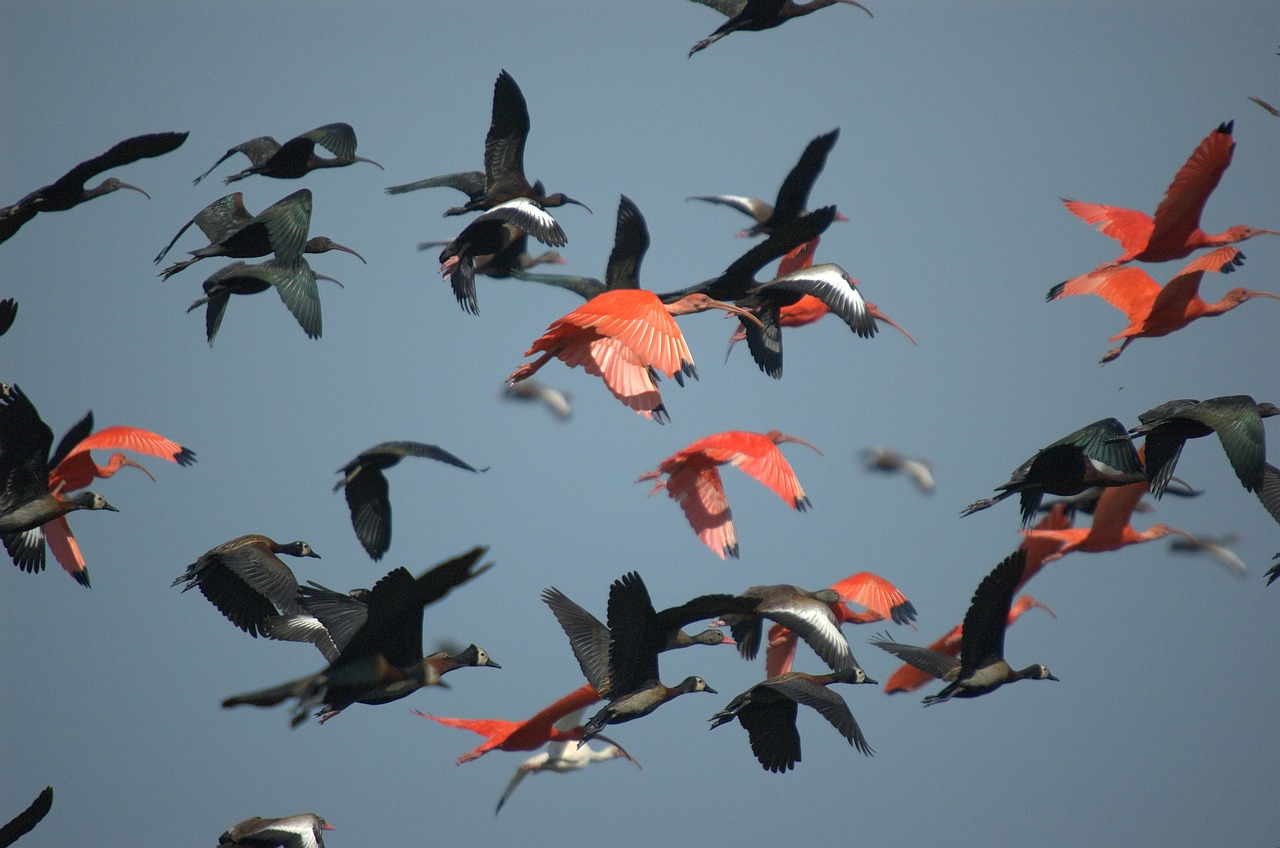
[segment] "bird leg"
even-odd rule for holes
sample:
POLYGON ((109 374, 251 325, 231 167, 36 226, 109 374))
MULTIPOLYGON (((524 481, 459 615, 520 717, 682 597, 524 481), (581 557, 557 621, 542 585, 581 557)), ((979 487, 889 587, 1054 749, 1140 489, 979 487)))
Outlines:
POLYGON ((522 364, 507 378, 506 383, 513 384, 522 381, 530 377, 548 362, 554 356, 554 352, 549 352, 545 353, 535 361, 522 364))
POLYGON ((1103 365, 1114 360, 1119 357, 1125 348, 1136 338, 1131 336, 1125 339, 1122 345, 1107 352, 1100 361, 1100 364, 1103 365))
POLYGON ((647 480, 655 480, 655 485, 648 493, 649 497, 666 488, 666 481, 661 480, 661 470, 654 470, 643 474, 638 478, 636 482, 641 482, 647 480))

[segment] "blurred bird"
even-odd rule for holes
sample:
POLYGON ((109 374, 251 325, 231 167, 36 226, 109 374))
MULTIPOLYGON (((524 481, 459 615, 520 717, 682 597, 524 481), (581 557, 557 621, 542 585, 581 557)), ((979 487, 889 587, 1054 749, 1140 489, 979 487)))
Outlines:
POLYGON ((438 446, 414 441, 393 441, 381 443, 365 450, 337 471, 344 478, 334 483, 333 492, 344 488, 355 533, 368 554, 375 562, 384 555, 391 542, 391 511, 388 483, 383 471, 398 464, 405 456, 422 457, 438 461, 476 473, 487 471, 488 467, 476 468, 438 446))
POLYGON ((1205 554, 1214 558, 1235 572, 1243 576, 1247 573, 1247 567, 1243 561, 1229 546, 1239 541, 1239 534, 1230 534, 1221 537, 1209 536, 1189 536, 1171 539, 1168 550, 1177 553, 1205 554))
POLYGON ((504 385, 500 397, 509 401, 540 403, 560 420, 567 420, 572 416, 571 393, 551 388, 535 380, 526 380, 515 384, 504 385))
POLYGON ((22 812, 0 827, 0 848, 7 848, 22 836, 31 831, 47 814, 51 808, 53 796, 53 791, 51 785, 42 790, 34 801, 22 812))
POLYGON ((883 445, 861 451, 862 466, 869 471, 892 474, 897 473, 906 474, 923 494, 929 495, 934 492, 936 485, 932 472, 932 462, 924 459, 910 459, 883 445))
POLYGON ((242 821, 225 831, 219 838, 218 848, 324 848, 322 831, 335 829, 322 818, 312 812, 279 818, 252 817, 242 821))
POLYGON ((209 169, 194 180, 196 185, 224 161, 238 153, 243 153, 252 163, 250 167, 225 178, 224 183, 229 184, 255 174, 282 179, 301 178, 314 169, 346 166, 358 162, 368 162, 383 170, 383 166, 371 159, 355 155, 357 140, 353 127, 345 123, 331 123, 314 129, 288 140, 282 145, 270 136, 256 137, 231 148, 209 169), (316 144, 334 154, 334 158, 328 159, 315 155, 316 144))
MULTIPOLYGON (((15 384, 0 391, 0 537, 15 565, 27 572, 43 571, 45 564, 45 542, 44 525, 73 511, 81 509, 118 511, 96 492, 86 491, 69 498, 63 498, 49 488, 49 455, 53 434, 25 393, 15 384)), ((82 585, 88 587, 87 570, 71 574, 82 585)))
POLYGON ((731 17, 709 36, 695 43, 688 53, 689 57, 723 37, 735 31, 760 31, 779 26, 792 18, 802 16, 839 2, 858 7, 872 17, 871 11, 856 0, 811 0, 803 4, 790 0, 696 0, 701 3, 731 17))
POLYGON ((231 193, 208 205, 182 227, 155 259, 157 265, 181 236, 194 222, 210 241, 209 245, 189 252, 193 258, 172 264, 159 275, 165 280, 194 263, 211 256, 226 256, 234 258, 252 258, 274 253, 280 258, 338 250, 349 253, 366 262, 359 253, 324 236, 308 238, 312 209, 312 194, 307 188, 291 194, 254 216, 244 208, 242 192, 231 193))
POLYGON ((149 196, 145 190, 112 177, 92 189, 85 188, 85 182, 102 172, 131 163, 140 159, 160 156, 181 146, 188 136, 188 132, 168 132, 135 136, 119 142, 102 155, 81 163, 61 177, 54 183, 35 190, 11 206, 0 208, 0 242, 7 240, 39 212, 63 211, 99 196, 124 188, 149 196))
POLYGON ((732 699, 729 704, 710 718, 712 730, 736 717, 747 731, 753 753, 766 771, 783 774, 801 760, 800 738, 796 723, 799 703, 811 706, 832 724, 850 744, 869 757, 874 754, 843 698, 828 688, 831 683, 876 684, 862 669, 854 667, 817 675, 791 671, 764 680, 732 699))
POLYGON ((1233 120, 1222 124, 1205 138, 1178 172, 1152 218, 1142 211, 1062 199, 1067 209, 1109 237, 1119 241, 1124 252, 1109 264, 1120 264, 1132 261, 1159 262, 1182 258, 1201 248, 1221 246, 1242 241, 1260 234, 1280 235, 1280 231, 1257 229, 1239 224, 1217 235, 1206 234, 1199 226, 1204 205, 1230 164, 1235 146, 1232 136, 1233 120))
POLYGON ((1014 670, 1004 659, 1004 638, 1015 588, 1020 582, 1026 562, 1026 551, 1020 548, 996 566, 981 582, 974 594, 964 620, 959 661, 950 655, 928 649, 894 642, 883 636, 870 642, 924 671, 949 683, 941 691, 924 699, 925 707, 954 697, 971 698, 986 694, 1007 683, 1024 679, 1057 680, 1042 663, 1014 670))
POLYGON ((650 496, 663 489, 680 504, 686 518, 701 541, 722 559, 728 557, 739 558, 736 530, 717 466, 727 464, 736 466, 772 490, 793 509, 804 512, 811 504, 793 470, 776 445, 785 442, 796 442, 809 447, 821 455, 817 447, 802 439, 773 430, 764 434, 742 431, 726 431, 699 439, 661 462, 658 468, 640 476, 637 481, 655 480, 650 496))

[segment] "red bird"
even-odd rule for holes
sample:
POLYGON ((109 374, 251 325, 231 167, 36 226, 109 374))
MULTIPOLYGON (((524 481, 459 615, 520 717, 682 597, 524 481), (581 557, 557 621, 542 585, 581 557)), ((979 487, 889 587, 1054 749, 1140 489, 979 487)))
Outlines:
POLYGON ((777 447, 781 442, 795 442, 806 445, 821 455, 819 448, 804 440, 775 430, 764 434, 742 431, 728 431, 711 435, 697 441, 662 461, 658 469, 641 475, 637 481, 656 480, 650 496, 663 488, 678 502, 700 540, 722 559, 739 555, 736 532, 717 466, 728 463, 736 466, 772 490, 794 509, 804 511, 810 503, 790 465, 777 447), (669 475, 665 481, 660 479, 662 474, 669 475))
POLYGON ((1206 234, 1200 227, 1200 218, 1204 205, 1230 163, 1235 145, 1232 137, 1233 121, 1222 124, 1205 138, 1178 172, 1152 218, 1142 211, 1062 199, 1069 211, 1098 228, 1103 234, 1120 241, 1124 253, 1110 264, 1120 264, 1132 261, 1161 262, 1182 258, 1199 249, 1236 243, 1260 234, 1280 235, 1280 231, 1237 225, 1217 235, 1206 234))
POLYGON ((1114 266, 1106 267, 1056 285, 1048 292, 1048 301, 1079 294, 1097 294, 1126 314, 1131 324, 1108 341, 1124 340, 1120 347, 1111 350, 1099 361, 1104 364, 1117 358, 1135 338, 1164 336, 1182 328, 1200 318, 1222 315, 1252 298, 1261 297, 1280 299, 1280 295, 1235 287, 1216 303, 1208 303, 1199 296, 1199 287, 1205 271, 1232 272, 1244 259, 1238 248, 1227 246, 1203 255, 1187 265, 1163 288, 1148 274, 1139 268, 1114 266))
MULTIPOLYGON (((91 411, 64 436, 53 456, 48 481, 50 491, 58 497, 88 486, 94 478, 109 478, 125 466, 137 467, 154 480, 154 476, 142 465, 117 451, 109 457, 106 465, 96 465, 90 451, 117 448, 158 457, 186 466, 195 463, 194 452, 180 444, 151 431, 127 426, 112 426, 91 434, 93 419, 91 411)), ((87 565, 65 515, 43 525, 46 543, 62 567, 79 582, 88 586, 87 565)))
MULTIPOLYGON (((913 624, 916 614, 914 606, 902 592, 890 582, 872 572, 859 572, 829 587, 841 596, 840 601, 829 604, 838 625, 846 623, 862 624, 888 619, 898 623, 913 624), (850 601, 866 607, 866 612, 854 613, 847 605, 850 601)), ((772 677, 791 671, 797 644, 797 635, 781 624, 774 624, 769 631, 766 653, 766 675, 772 677)))

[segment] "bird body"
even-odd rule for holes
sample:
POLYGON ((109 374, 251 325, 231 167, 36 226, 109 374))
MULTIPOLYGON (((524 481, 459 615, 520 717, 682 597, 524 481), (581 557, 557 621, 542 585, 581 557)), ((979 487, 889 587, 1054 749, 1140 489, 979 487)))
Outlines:
POLYGON ((273 287, 309 338, 319 338, 322 333, 322 314, 317 279, 333 279, 316 274, 306 260, 298 256, 287 259, 276 258, 252 265, 236 262, 224 267, 206 279, 203 285, 205 296, 196 300, 187 309, 188 313, 202 305, 206 305, 206 333, 208 344, 212 347, 231 296, 257 294, 273 287))
POLYGON ((727 613, 714 623, 728 625, 737 644, 739 653, 745 660, 754 660, 758 652, 762 637, 764 619, 769 619, 783 626, 803 639, 830 668, 838 670, 859 666, 840 628, 841 621, 834 610, 845 598, 834 588, 810 591, 791 584, 751 586, 738 596, 738 600, 752 603, 748 610, 727 613))
POLYGON ((689 57, 723 37, 735 31, 760 31, 778 26, 795 17, 803 16, 836 3, 843 3, 858 7, 872 17, 871 11, 856 0, 810 0, 806 3, 798 3, 792 0, 704 0, 697 0, 731 17, 707 37, 695 43, 688 53, 689 57))
POLYGON ((324 848, 322 832, 335 829, 321 817, 312 813, 275 818, 249 817, 225 831, 219 838, 218 848, 324 848))
POLYGON ((224 161, 238 153, 243 153, 251 162, 251 166, 224 179, 225 184, 229 184, 255 174, 282 179, 301 178, 314 169, 346 166, 359 162, 367 162, 385 170, 380 164, 371 159, 355 155, 357 141, 353 126, 339 122, 321 126, 288 140, 282 145, 271 136, 260 136, 230 148, 213 166, 192 182, 198 184, 224 161), (317 144, 334 154, 334 159, 316 156, 315 148, 317 144))
POLYGON ((687 519, 702 542, 721 558, 738 557, 738 544, 736 532, 717 466, 727 464, 736 466, 772 490, 793 509, 803 511, 811 505, 793 469, 777 447, 782 442, 795 442, 806 445, 821 455, 821 451, 805 440, 774 430, 764 434, 745 431, 728 431, 711 435, 696 441, 661 462, 658 468, 640 476, 637 481, 655 480, 650 496, 663 488, 679 503, 687 519))
MULTIPOLYGON (((619 758, 624 758, 640 766, 627 752, 615 743, 611 743, 600 749, 573 741, 553 741, 548 743, 546 750, 524 761, 517 769, 495 807, 496 816, 522 781, 530 774, 539 772, 568 773, 586 768, 589 764, 619 758)), ((566 719, 576 722, 582 717, 579 711, 576 716, 572 714, 566 719)))

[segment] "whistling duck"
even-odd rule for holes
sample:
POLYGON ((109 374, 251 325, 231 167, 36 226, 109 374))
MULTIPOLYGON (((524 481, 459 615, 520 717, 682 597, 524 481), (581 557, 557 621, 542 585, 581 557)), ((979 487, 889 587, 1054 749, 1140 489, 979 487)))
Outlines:
POLYGON ((309 586, 299 586, 297 593, 297 612, 268 616, 260 622, 261 634, 267 638, 279 641, 307 642, 315 645, 329 662, 335 662, 351 638, 367 621, 370 590, 366 588, 357 588, 345 593, 335 591, 309 580, 309 586))
POLYGON ((868 757, 874 754, 843 698, 828 688, 831 683, 876 684, 861 668, 846 668, 831 673, 816 675, 792 671, 768 678, 735 697, 728 705, 710 718, 712 729, 737 718, 748 733, 752 751, 765 770, 784 774, 802 759, 799 733, 796 724, 798 704, 803 703, 812 707, 831 723, 849 743, 868 757))

